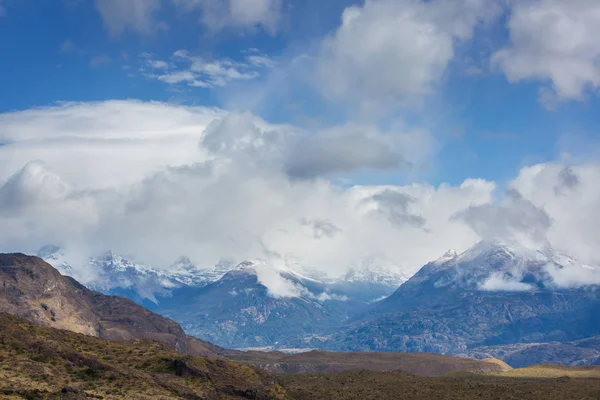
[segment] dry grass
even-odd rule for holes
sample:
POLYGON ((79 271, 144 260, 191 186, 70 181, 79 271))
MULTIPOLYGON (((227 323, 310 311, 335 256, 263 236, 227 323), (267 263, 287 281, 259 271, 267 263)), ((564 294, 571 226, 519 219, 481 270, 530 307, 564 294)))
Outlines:
POLYGON ((389 352, 385 353, 367 352, 339 352, 311 351, 306 353, 292 354, 284 354, 276 352, 267 353, 261 352, 238 352, 226 354, 229 358, 259 366, 275 373, 331 373, 352 370, 364 370, 385 372, 398 370, 421 376, 439 376, 454 372, 467 371, 481 373, 495 372, 500 373, 511 368, 500 360, 491 361, 487 360, 484 361, 466 358, 460 358, 437 354, 425 353, 407 353, 389 352))
POLYGON ((574 378, 600 378, 600 367, 568 367, 557 365, 535 365, 525 368, 515 369, 499 374, 499 376, 521 378, 533 378, 548 379, 565 377, 574 378))
MULTIPOLYGON (((168 344, 141 340, 118 343, 70 332, 39 326, 6 314, 0 314, 0 399, 56 400, 79 399, 228 399, 365 400, 388 399, 419 400, 423 399, 546 400, 600 400, 600 368, 576 368, 542 365, 487 375, 483 373, 457 372, 441 377, 420 377, 403 372, 351 371, 327 374, 284 374, 276 377, 253 366, 237 362, 176 354, 168 344)), ((295 358, 307 362, 311 360, 321 363, 329 359, 331 354, 318 353, 295 358)), ((419 369, 424 363, 440 361, 428 354, 410 358, 418 361, 419 369)), ((347 362, 361 360, 364 354, 352 355, 346 354, 343 359, 347 362)), ((497 368, 503 365, 496 360, 484 361, 497 368)))
POLYGON ((226 398, 235 399, 247 398, 286 399, 285 392, 268 373, 251 366, 230 361, 180 355, 164 343, 137 340, 126 343, 116 343, 70 332, 38 326, 6 314, 0 314, 0 398, 41 399, 83 398, 112 399, 206 399, 226 398))
POLYGON ((493 358, 487 358, 483 360, 482 361, 494 364, 500 367, 503 372, 507 372, 513 369, 510 365, 503 361, 499 359, 493 358))
POLYGON ((600 396, 600 379, 573 379, 569 378, 551 379, 512 378, 481 375, 470 373, 456 374, 450 377, 419 377, 400 372, 347 371, 341 373, 322 375, 280 375, 281 381, 291 397, 298 400, 377 400, 381 399, 424 400, 468 400, 472 399, 495 400, 598 400, 600 396))

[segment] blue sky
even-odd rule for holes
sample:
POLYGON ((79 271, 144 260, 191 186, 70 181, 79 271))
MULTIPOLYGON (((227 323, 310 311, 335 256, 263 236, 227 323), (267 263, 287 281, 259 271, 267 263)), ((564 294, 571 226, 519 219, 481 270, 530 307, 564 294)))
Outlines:
MULTIPOLYGON (((560 171, 588 167, 598 160, 600 61, 600 6, 596 0, 526 0, 517 3, 500 0, 303 0, 0 0, 0 144, 0 179, 7 194, 20 179, 35 181, 18 187, 38 187, 61 196, 81 198, 92 190, 116 190, 128 211, 133 191, 151 191, 150 199, 163 198, 165 188, 145 187, 165 179, 190 196, 204 196, 184 186, 188 172, 194 170, 198 179, 208 179, 197 165, 210 162, 223 188, 249 174, 260 181, 256 186, 293 196, 285 201, 301 210, 322 210, 327 221, 342 217, 332 205, 335 199, 361 206, 386 196, 370 197, 377 188, 391 187, 409 197, 396 204, 378 204, 380 214, 398 222, 398 213, 443 215, 448 219, 466 207, 492 202, 494 207, 505 207, 504 189, 517 187, 534 206, 560 208, 547 198, 538 198, 536 193, 559 193, 560 171), (445 211, 431 211, 429 202, 443 204, 457 201, 445 211), (460 202, 450 195, 454 190, 462 196, 460 202), (304 204, 295 204, 302 189, 304 204)), ((307 216, 290 215, 277 217, 259 231, 253 218, 241 225, 282 254, 306 251, 279 243, 272 232, 304 230, 307 216), (290 220, 305 221, 293 229, 287 225, 290 220)), ((457 235, 456 244, 444 224, 439 248, 412 247, 432 256, 448 247, 460 247, 474 240, 472 234, 457 235)), ((228 215, 242 209, 260 216, 261 202, 246 206, 216 200, 214 215, 228 215)), ((16 247, 33 248, 47 239, 25 235, 2 239, 16 247)), ((90 238, 106 237, 107 226, 88 226, 78 219, 76 224, 90 238)), ((238 245, 218 253, 252 254, 256 246, 238 236, 238 245)), ((106 214, 104 198, 89 199, 98 207, 86 223, 106 214)), ((130 253, 146 253, 153 245, 146 242, 125 245, 130 253)), ((339 253, 357 246, 347 237, 339 253)), ((376 242, 363 252, 385 252, 376 242)), ((175 246, 169 255, 191 252, 175 246)), ((65 233, 62 241, 72 244, 72 235, 65 233)), ((238 234, 222 231, 223 237, 230 238, 238 234)), ((592 177, 581 172, 578 182, 592 177)), ((485 237, 479 228, 465 227, 485 237)), ((181 208, 197 203, 190 198, 181 208)), ((595 204, 593 194, 584 205, 595 204)), ((502 212, 520 213, 509 207, 502 212)), ((202 214, 196 222, 211 218, 202 214)), ((208 181, 193 183, 202 188, 208 181)))
MULTIPOLYGON (((187 104, 228 107, 229 101, 244 85, 233 82, 224 88, 176 88, 146 77, 140 71, 143 53, 151 53, 155 59, 166 60, 177 50, 184 49, 207 59, 243 60, 249 49, 257 49, 262 56, 286 59, 315 46, 322 37, 335 31, 339 27, 341 11, 355 2, 337 0, 325 3, 316 1, 283 3, 281 20, 276 33, 267 32, 260 26, 245 30, 233 28, 213 33, 199 22, 200 12, 179 9, 169 2, 164 2, 153 16, 167 27, 143 35, 128 27, 118 35, 112 35, 93 1, 8 1, 4 2, 4 16, 0 21, 0 51, 6 61, 0 65, 0 86, 7 95, 0 97, 0 112, 50 105, 57 101, 98 101, 110 99, 135 99, 179 102, 187 104)), ((553 110, 545 109, 538 100, 540 80, 510 83, 501 71, 490 69, 488 56, 490 43, 499 48, 507 44, 506 16, 474 34, 474 39, 464 44, 436 87, 436 91, 420 110, 398 110, 420 124, 430 127, 440 140, 438 160, 420 176, 430 181, 458 183, 469 175, 502 181, 512 176, 523 164, 553 160, 560 153, 559 138, 572 132, 593 137, 600 118, 597 96, 589 95, 583 100, 568 100, 553 110), (481 69, 474 77, 466 73, 467 61, 481 69)), ((300 105, 302 115, 321 121, 325 125, 342 122, 348 118, 344 111, 311 92, 295 88, 283 99, 254 110, 272 122, 303 121, 297 114, 299 109, 281 110, 282 104, 294 102, 300 105)), ((391 178, 393 184, 406 178, 388 174, 372 178, 378 181, 391 178)), ((260 85, 265 76, 262 72, 253 84, 260 85)))

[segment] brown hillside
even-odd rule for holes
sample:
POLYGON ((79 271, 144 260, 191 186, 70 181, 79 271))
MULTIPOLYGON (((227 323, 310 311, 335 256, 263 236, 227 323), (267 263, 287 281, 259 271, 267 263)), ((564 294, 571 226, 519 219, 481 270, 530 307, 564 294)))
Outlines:
POLYGON ((106 295, 91 291, 71 278, 62 276, 57 270, 39 258, 20 254, 0 254, 0 311, 21 317, 40 325, 72 331, 109 340, 118 341, 137 339, 155 340, 167 343, 174 347, 178 352, 217 357, 215 352, 219 349, 197 339, 188 338, 177 323, 152 312, 127 299, 106 295))
POLYGON ((282 399, 287 397, 269 373, 247 365, 219 359, 179 355, 167 344, 137 339, 131 342, 121 343, 107 341, 93 337, 57 329, 43 327, 4 313, 0 314, 0 399, 155 399, 282 399))
POLYGON ((318 375, 309 374, 281 375, 279 380, 292 398, 298 400, 429 400, 476 400, 597 400, 600 395, 600 379, 578 379, 568 378, 552 379, 495 377, 472 374, 465 374, 453 377, 419 377, 402 372, 345 371, 341 373, 318 375))
POLYGON ((506 366, 496 363, 465 358, 460 358, 437 354, 425 353, 400 353, 350 352, 346 353, 337 352, 311 351, 306 353, 294 354, 285 354, 277 352, 266 353, 262 352, 224 353, 231 359, 246 362, 260 367, 275 373, 329 373, 353 370, 388 371, 400 370, 412 374, 422 376, 440 376, 453 372, 466 371, 480 373, 500 373, 506 371, 506 366))

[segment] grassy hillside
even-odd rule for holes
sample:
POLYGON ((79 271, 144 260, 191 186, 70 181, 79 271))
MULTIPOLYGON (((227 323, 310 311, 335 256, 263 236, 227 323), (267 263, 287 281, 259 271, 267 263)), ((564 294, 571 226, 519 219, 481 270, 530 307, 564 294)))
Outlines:
POLYGON ((119 343, 107 341, 81 334, 39 326, 6 314, 0 314, 0 399, 34 399, 207 399, 287 399, 282 388, 276 384, 273 376, 266 372, 248 365, 224 360, 180 355, 167 344, 141 340, 119 343))
POLYGON ((422 376, 438 376, 457 371, 467 371, 480 373, 503 372, 512 368, 499 360, 479 360, 427 353, 407 353, 345 352, 311 351, 297 354, 285 354, 277 352, 225 352, 224 355, 231 359, 248 363, 268 370, 275 373, 328 373, 352 370, 388 371, 400 370, 412 374, 422 376))
MULTIPOLYGON (((541 400, 598 399, 600 394, 599 368, 571 368, 552 366, 538 366, 498 373, 455 372, 441 377, 420 377, 403 372, 353 371, 325 374, 283 374, 276 376, 250 365, 226 360, 180 355, 168 344, 138 339, 124 342, 112 342, 76 333, 36 325, 16 317, 0 313, 0 399, 7 399, 208 399, 306 400, 433 399, 522 399, 541 400)), ((436 360, 425 355, 414 355, 423 364, 436 360)), ((314 362, 315 355, 303 355, 314 362)), ((363 356, 347 354, 348 359, 363 356)), ((380 365, 386 365, 385 356, 380 365)), ((319 352, 322 358, 328 354, 319 352)))
POLYGON ((468 400, 472 399, 497 400, 596 400, 600 397, 600 379, 575 379, 569 378, 551 379, 517 378, 496 377, 466 373, 451 377, 419 377, 402 372, 347 371, 340 373, 321 375, 305 374, 280 376, 281 381, 291 397, 297 400, 371 400, 387 399, 418 400, 468 400))
POLYGON ((569 367, 558 365, 536 365, 523 368, 515 369, 498 374, 505 377, 528 378, 559 378, 563 377, 576 378, 600 378, 600 367, 569 367))

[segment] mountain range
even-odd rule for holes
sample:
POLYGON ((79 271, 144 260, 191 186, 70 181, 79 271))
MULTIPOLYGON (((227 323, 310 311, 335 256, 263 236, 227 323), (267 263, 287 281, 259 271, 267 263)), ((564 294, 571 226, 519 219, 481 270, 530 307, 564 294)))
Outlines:
MULTIPOLYGON (((387 351, 430 352, 487 358, 493 356, 518 366, 541 362, 557 362, 572 365, 590 365, 597 362, 596 352, 600 350, 593 338, 600 335, 600 288, 595 284, 586 284, 576 277, 598 275, 598 269, 581 263, 548 247, 532 250, 514 243, 482 242, 461 253, 451 251, 424 266, 408 280, 396 267, 375 260, 336 279, 302 270, 255 261, 206 269, 197 268, 188 262, 168 272, 149 269, 114 255, 92 259, 89 263, 99 270, 107 283, 93 283, 91 287, 107 293, 124 295, 142 303, 150 298, 152 310, 180 322, 186 333, 228 348, 299 349, 319 349, 345 351, 387 351)), ((61 258, 46 255, 45 259, 56 265, 61 258)), ((63 272, 69 273, 72 267, 63 265, 63 272)))
POLYGON ((330 349, 349 350, 431 352, 458 354, 482 346, 552 342, 568 342, 600 335, 600 287, 566 279, 588 273, 598 273, 598 269, 580 264, 571 258, 550 249, 532 250, 518 246, 499 243, 480 243, 463 253, 448 255, 426 265, 389 297, 375 304, 364 313, 329 336, 319 345, 330 349))
MULTIPOLYGON (((55 332, 69 331, 100 340, 130 344, 134 345, 137 357, 145 353, 140 347, 216 359, 226 359, 239 361, 276 372, 301 371, 307 372, 334 371, 363 368, 379 371, 385 371, 399 368, 412 373, 430 376, 456 371, 498 372, 505 371, 505 367, 496 363, 434 355, 411 355, 396 353, 381 355, 376 353, 358 354, 311 352, 291 355, 278 352, 243 352, 225 349, 186 335, 178 323, 143 308, 130 300, 89 290, 72 278, 61 275, 56 269, 39 258, 22 254, 0 254, 0 319, 4 324, 0 333, 8 333, 9 342, 19 341, 19 337, 31 345, 36 359, 47 359, 50 355, 65 356, 70 361, 94 368, 99 364, 72 352, 64 352, 65 342, 83 342, 75 336, 63 335, 55 332), (36 329, 24 323, 21 319, 49 329, 36 329), (49 339, 46 343, 39 342, 42 337, 49 339), (25 326, 26 334, 11 333, 22 331, 25 326), (423 369, 423 362, 426 358, 428 367, 423 369), (57 353, 56 345, 62 349, 57 353)), ((87 339, 83 341, 95 347, 102 347, 119 352, 118 347, 87 339)), ((193 369, 198 363, 189 363, 190 359, 181 359, 182 367, 193 369)), ((245 273, 251 266, 247 265, 234 271, 245 273)), ((7 342, 0 340, 0 350, 7 342)), ((161 363, 163 359, 151 361, 161 363)), ((4 360, 0 354, 0 363, 4 360)))
MULTIPOLYGON (((405 398, 409 399, 438 398, 498 398, 499 391, 509 398, 543 398, 570 399, 593 398, 598 389, 599 369, 592 367, 534 366, 517 370, 497 359, 462 358, 429 353, 312 351, 293 354, 277 352, 227 350, 186 335, 177 323, 147 310, 130 300, 89 290, 70 277, 65 277, 40 258, 18 254, 0 254, 0 393, 0 397, 10 399, 165 398, 182 399, 296 399, 405 398)), ((534 343, 479 347, 472 356, 482 356, 489 353, 508 354, 516 362, 526 356, 543 354, 549 346, 558 359, 564 349, 579 349, 592 359, 599 343, 597 336, 567 343, 534 343)), ((212 285, 216 285, 225 278, 237 283, 241 275, 258 285, 263 281, 268 295, 282 295, 281 290, 300 290, 310 284, 318 286, 319 282, 289 270, 280 269, 281 277, 298 282, 299 286, 278 288, 265 280, 264 268, 273 268, 256 262, 240 265, 212 285)), ((306 297, 314 297, 320 292, 315 288, 309 293, 298 293, 306 297)), ((370 308, 377 309, 382 303, 374 303, 370 308)))

